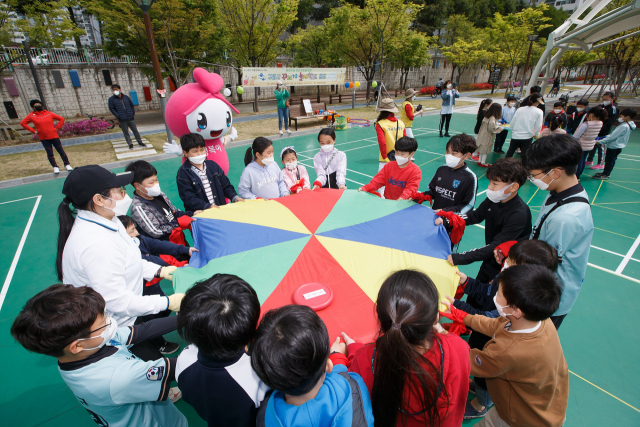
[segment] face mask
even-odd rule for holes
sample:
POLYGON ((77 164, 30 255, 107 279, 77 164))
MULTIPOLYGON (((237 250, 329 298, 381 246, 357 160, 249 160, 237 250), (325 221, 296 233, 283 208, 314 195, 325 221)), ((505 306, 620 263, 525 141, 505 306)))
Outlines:
POLYGON ((584 108, 577 108, 577 112, 580 113, 584 111, 584 108))
POLYGON ((113 92, 115 96, 119 96, 120 92, 119 91, 115 91, 113 92))
POLYGON ((502 266, 501 272, 509 268, 510 267, 507 260, 505 260, 504 263, 503 268, 502 266))
POLYGON ((557 114, 559 114, 563 111, 560 109, 554 109, 554 113, 557 114))
POLYGON ((332 151, 334 147, 334 145, 332 144, 330 145, 322 145, 321 147, 322 151, 326 152, 327 153, 332 151))
POLYGON ((446 154, 445 157, 445 161, 448 167, 453 168, 454 168, 460 164, 461 158, 459 158, 455 156, 450 154, 446 154))
POLYGON ((625 120, 621 117, 619 117, 618 120, 619 123, 623 123, 624 121, 625 120))
POLYGON ((603 105, 607 106, 611 104, 611 101, 603 101, 603 105))
POLYGON ((93 348, 85 348, 81 351, 95 350, 101 348, 114 338, 117 331, 117 321, 111 318, 111 315, 107 313, 105 321, 107 325, 99 336, 95 337, 77 339, 80 341, 94 339, 99 337, 103 338, 102 343, 97 346, 93 348))
POLYGON ((537 187, 542 190, 547 190, 549 186, 555 179, 552 179, 548 184, 543 181, 542 181, 553 169, 544 175, 542 179, 534 178, 529 178, 530 181, 537 187))
POLYGON ((412 96, 411 100, 415 100, 416 98, 416 96, 412 96))
POLYGON ((162 193, 160 187, 159 183, 156 183, 155 185, 149 188, 145 187, 146 194, 151 197, 155 197, 160 195, 162 193))
POLYGON ((114 201, 116 205, 115 208, 110 208, 104 205, 103 208, 110 210, 114 212, 116 216, 127 215, 129 208, 132 203, 132 199, 130 198, 128 194, 125 194, 124 198, 120 200, 114 200, 107 197, 107 199, 114 201))
POLYGON ((451 89, 452 87, 452 86, 450 83, 448 86, 447 84, 447 89, 451 89))
POLYGON ((297 161, 296 161, 289 163, 285 163, 285 165, 286 169, 291 170, 291 171, 296 169, 297 167, 297 161))
POLYGON ((270 157, 265 157, 261 160, 264 165, 267 166, 274 162, 274 158, 273 155, 270 157))
POLYGON ((202 154, 204 155, 192 156, 194 157, 189 157, 190 162, 195 165, 199 165, 203 164, 207 156, 206 154, 202 154))
POLYGON ((511 109, 512 108, 515 106, 515 103, 508 103, 508 105, 511 109))
POLYGON ((43 111, 43 109, 42 105, 37 105, 33 108, 37 111, 43 111))
POLYGON ((402 165, 406 164, 409 160, 409 158, 408 157, 396 156, 396 161, 398 165, 402 165))
POLYGON ((510 315, 514 315, 512 313, 510 314, 505 313, 503 309, 510 306, 503 306, 499 305, 496 301, 497 296, 498 295, 494 296, 493 301, 495 305, 500 316, 506 318, 510 315))
POLYGON ((499 190, 487 190, 486 194, 489 199, 494 203, 498 203, 510 197, 511 193, 505 194, 504 191, 514 184, 510 184, 499 190))

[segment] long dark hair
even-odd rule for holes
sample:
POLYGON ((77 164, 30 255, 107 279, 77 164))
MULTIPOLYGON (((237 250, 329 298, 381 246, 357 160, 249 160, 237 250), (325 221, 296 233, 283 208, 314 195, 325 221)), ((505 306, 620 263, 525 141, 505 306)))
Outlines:
POLYGON ((526 101, 527 102, 523 102, 522 106, 533 106, 534 103, 538 102, 543 98, 541 94, 537 92, 533 92, 535 93, 531 93, 531 95, 525 99, 526 101))
POLYGON ((439 295, 437 289, 431 279, 424 273, 412 270, 402 270, 394 273, 386 279, 379 291, 376 308, 377 317, 380 325, 380 332, 375 344, 374 379, 372 393, 372 406, 376 426, 395 426, 399 412, 409 410, 403 398, 407 389, 420 404, 426 424, 427 420, 431 426, 439 425, 440 418, 436 403, 438 396, 438 386, 442 386, 441 393, 449 400, 439 369, 428 359, 413 347, 427 344, 439 348, 439 344, 435 342, 433 328, 438 316, 439 295))
POLYGON ((255 158, 255 154, 264 152, 269 146, 272 146, 272 141, 264 137, 258 137, 254 139, 252 144, 246 151, 244 159, 245 166, 249 165, 253 160, 255 158))
POLYGON ((502 116, 502 107, 501 105, 497 103, 493 103, 486 112, 484 118, 489 118, 493 117, 497 120, 499 120, 502 116))
MULTIPOLYGON (((59 232, 57 245, 56 268, 58 278, 61 282, 63 280, 62 259, 65 246, 72 229, 75 219, 74 212, 71 207, 72 201, 67 197, 65 197, 58 207, 59 232)), ((76 207, 77 209, 95 211, 95 206, 92 199, 90 200, 83 205, 76 207)), ((99 194, 104 197, 110 197, 112 188, 108 188, 97 194, 99 194)))
POLYGON ((376 119, 376 123, 382 120, 387 119, 390 115, 393 116, 394 114, 394 113, 387 111, 380 111, 378 118, 376 119))
POLYGON ((485 114, 484 107, 488 105, 493 104, 493 100, 489 98, 485 99, 479 104, 478 117, 485 114))
POLYGON ((558 115, 553 118, 553 119, 550 124, 549 129, 550 127, 550 131, 554 131, 556 130, 564 124, 565 124, 565 120, 563 119, 562 115, 558 115))
POLYGON ((590 109, 588 113, 594 115, 592 116, 597 120, 604 122, 608 119, 608 115, 607 111, 603 108, 599 106, 598 106, 591 109, 590 109))

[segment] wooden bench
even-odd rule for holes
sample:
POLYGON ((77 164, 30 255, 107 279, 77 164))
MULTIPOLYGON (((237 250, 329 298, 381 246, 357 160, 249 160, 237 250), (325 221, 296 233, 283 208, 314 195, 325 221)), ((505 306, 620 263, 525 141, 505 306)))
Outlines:
MULTIPOLYGON (((333 99, 336 98, 338 99, 338 103, 341 103, 343 98, 347 101, 351 100, 353 95, 352 93, 344 92, 346 93, 335 94, 331 94, 329 100, 330 104, 334 104, 333 99)), ((355 97, 356 101, 358 99, 367 99, 366 94, 366 92, 356 92, 355 97)))
MULTIPOLYGON (((297 131, 298 120, 306 119, 319 118, 324 118, 324 115, 316 115, 315 113, 312 115, 307 115, 304 108, 303 104, 299 104, 295 105, 291 105, 289 108, 289 127, 291 127, 292 120, 295 121, 295 130, 297 131)), ((326 110, 326 103, 311 103, 312 111, 321 110, 326 110)))

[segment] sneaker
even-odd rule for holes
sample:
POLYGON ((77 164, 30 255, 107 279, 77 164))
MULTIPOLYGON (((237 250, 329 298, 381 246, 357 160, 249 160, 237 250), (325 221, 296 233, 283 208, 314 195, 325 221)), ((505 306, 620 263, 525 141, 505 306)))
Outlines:
POLYGON ((60 171, 58 167, 54 167, 53 169, 53 173, 55 174, 59 174, 60 171))
POLYGON ((487 412, 488 408, 486 408, 482 411, 478 411, 472 406, 471 401, 467 401, 465 409, 464 417, 462 417, 466 420, 470 419, 481 418, 485 416, 487 412))
POLYGON ((479 162, 479 156, 475 156, 474 158, 473 154, 470 158, 471 161, 475 162, 479 162))
POLYGON ((66 164, 68 165, 65 165, 66 170, 68 171, 72 171, 73 169, 70 164, 66 164))
POLYGON ((587 161, 585 164, 585 166, 591 166, 593 165, 593 161, 587 161))
POLYGON ((145 147, 147 147, 146 144, 140 142, 137 144, 141 147, 147 148, 145 147))
POLYGON ((159 350, 161 354, 166 355, 172 354, 179 350, 179 344, 166 341, 165 341, 163 345, 157 350, 159 350))
POLYGON ((292 133, 290 129, 288 129, 285 131, 289 134, 287 135, 291 135, 291 133, 292 133))
POLYGON ((283 134, 283 131, 281 130, 280 129, 279 133, 282 137, 283 134))
POLYGON ((597 178, 603 175, 601 174, 603 173, 596 173, 593 177, 593 178, 597 178))
POLYGON ((476 385, 474 380, 470 379, 469 380, 469 392, 473 394, 474 395, 476 395, 475 387, 476 385))
POLYGON ((604 165, 602 164, 594 166, 593 166, 589 169, 594 170, 600 170, 604 169, 604 165))
POLYGON ((604 180, 606 180, 610 177, 609 176, 602 174, 598 174, 592 177, 595 179, 604 180))
POLYGON ((478 166, 486 168, 490 167, 491 165, 487 163, 483 163, 479 162, 478 163, 477 162, 478 166))
POLYGON ((450 134, 447 132, 445 132, 444 136, 446 137, 450 137, 450 134))
POLYGON ((443 135, 440 131, 439 136, 440 137, 441 137, 442 139, 443 135))
POLYGON ((182 395, 181 390, 177 387, 171 387, 169 390, 168 397, 171 402, 174 403, 181 399, 182 395))
POLYGON ((129 150, 133 150, 134 146, 132 144, 130 145, 129 146, 129 150))

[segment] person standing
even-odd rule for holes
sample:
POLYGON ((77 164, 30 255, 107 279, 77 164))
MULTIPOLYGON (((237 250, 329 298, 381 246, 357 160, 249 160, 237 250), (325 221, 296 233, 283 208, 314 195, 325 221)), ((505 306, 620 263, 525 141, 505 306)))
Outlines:
POLYGON ((71 171, 72 168, 59 138, 57 131, 61 129, 65 121, 63 117, 44 109, 41 101, 37 99, 30 100, 30 106, 34 110, 19 123, 22 127, 37 135, 39 139, 46 151, 48 159, 53 169, 53 174, 58 174, 59 170, 53 152, 53 147, 57 150, 64 163, 66 170, 71 171), (59 121, 54 127, 54 120, 59 121), (33 122, 33 128, 28 125, 33 122))
MULTIPOLYGON (((603 138, 609 135, 613 126, 617 122, 619 111, 615 98, 615 94, 612 92, 607 92, 602 95, 603 103, 599 106, 606 111, 607 115, 599 134, 598 135, 599 138, 603 138)), ((603 157, 603 147, 601 143, 597 143, 596 145, 591 151, 588 156, 585 166, 593 165, 593 161, 596 153, 598 154, 598 162, 596 165, 591 167, 591 169, 598 170, 604 169, 603 157)))
POLYGON ((541 132, 543 121, 543 113, 538 107, 542 98, 539 93, 532 93, 526 100, 528 101, 523 106, 516 111, 511 122, 512 137, 509 148, 505 157, 508 158, 512 157, 518 148, 521 148, 523 154, 531 144, 534 137, 538 136, 541 132))
MULTIPOLYGON (((510 124, 516 111, 515 104, 516 106, 516 98, 510 95, 507 99, 506 104, 502 108, 502 118, 500 122, 502 124, 510 124)), ((495 139, 495 143, 493 152, 499 154, 503 154, 505 153, 502 149, 507 137, 508 133, 508 129, 503 129, 503 131, 497 135, 495 139)))
POLYGON ((135 113, 134 106, 130 98, 122 93, 119 85, 116 84, 112 85, 113 96, 109 98, 108 105, 110 112, 115 116, 118 121, 130 150, 133 149, 133 144, 128 131, 130 127, 139 146, 146 147, 146 146, 142 141, 134 120, 135 113))
MULTIPOLYGON (((422 106, 414 107, 411 101, 415 100, 416 94, 417 92, 411 88, 406 90, 405 95, 405 100, 402 105, 402 109, 400 111, 401 120, 405 125, 406 135, 409 137, 414 138, 412 131, 412 124, 416 114, 421 110, 422 106)), ((418 113, 422 115, 422 112, 418 113)))
POLYGON ((440 137, 443 137, 443 127, 444 125, 445 132, 444 136, 449 137, 448 131, 454 104, 455 106, 455 98, 459 98, 460 96, 459 92, 455 89, 453 87, 451 80, 447 80, 445 84, 441 94, 442 102, 441 113, 440 111, 441 118, 440 122, 439 131, 440 137))
POLYGON ((283 135, 282 127, 284 122, 285 129, 289 135, 291 132, 289 129, 289 100, 290 94, 285 85, 282 81, 278 80, 277 83, 276 89, 274 92, 275 97, 277 101, 278 121, 280 135, 283 135))

